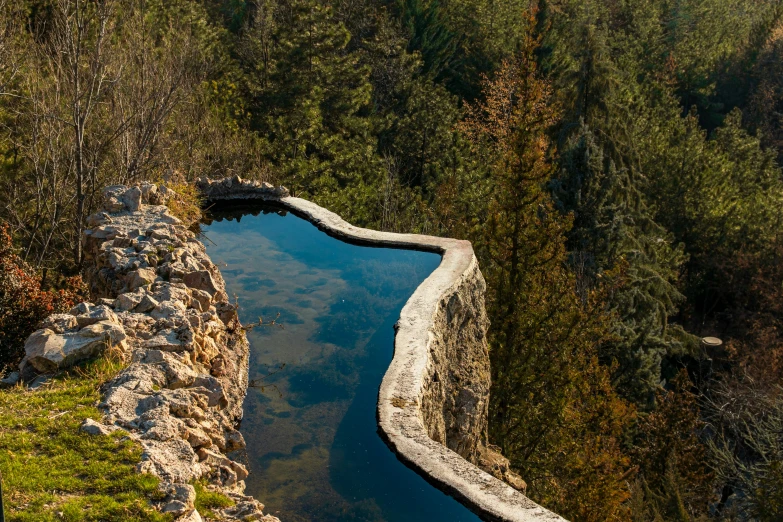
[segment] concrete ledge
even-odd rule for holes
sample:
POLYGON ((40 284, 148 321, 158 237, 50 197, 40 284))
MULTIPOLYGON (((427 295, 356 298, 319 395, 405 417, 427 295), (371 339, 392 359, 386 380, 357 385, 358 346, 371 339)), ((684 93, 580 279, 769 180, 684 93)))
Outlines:
MULTIPOLYGON (((485 520, 525 522, 560 521, 564 519, 540 506, 515 489, 476 466, 442 443, 431 438, 432 428, 440 419, 431 419, 433 415, 443 415, 443 406, 434 414, 431 387, 441 379, 449 379, 451 375, 442 375, 443 365, 453 361, 438 361, 444 356, 437 346, 444 336, 451 336, 450 342, 459 341, 458 332, 439 332, 437 326, 449 323, 448 319, 454 312, 450 309, 456 301, 458 308, 463 305, 465 292, 480 293, 482 315, 484 283, 470 242, 422 235, 380 232, 353 226, 335 214, 309 201, 287 195, 287 191, 236 179, 218 181, 202 180, 199 185, 208 201, 259 200, 277 204, 305 218, 331 235, 354 243, 428 251, 441 254, 442 260, 439 266, 416 290, 404 307, 397 325, 394 356, 381 384, 377 406, 380 433, 398 458, 435 486, 453 496, 485 520)), ((467 314, 468 320, 475 320, 476 310, 467 314)), ((473 401, 481 414, 481 401, 473 401)), ((486 408, 484 404, 483 421, 486 426, 486 408)), ((450 392, 462 392, 460 385, 450 392)), ((457 349, 467 349, 457 344, 457 349)))

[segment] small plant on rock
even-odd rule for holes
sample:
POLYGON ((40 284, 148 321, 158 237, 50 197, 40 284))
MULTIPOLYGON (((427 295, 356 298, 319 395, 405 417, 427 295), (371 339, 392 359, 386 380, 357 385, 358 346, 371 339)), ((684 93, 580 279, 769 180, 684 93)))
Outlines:
POLYGON ((169 195, 167 206, 171 214, 183 221, 186 225, 190 225, 199 221, 202 216, 202 207, 203 197, 195 185, 184 181, 176 181, 172 180, 162 182, 168 191, 169 195))
POLYGON ((232 499, 220 492, 207 488, 207 482, 204 480, 193 481, 193 485, 196 491, 196 498, 195 505, 200 514, 208 518, 218 518, 213 510, 229 507, 235 504, 232 499))

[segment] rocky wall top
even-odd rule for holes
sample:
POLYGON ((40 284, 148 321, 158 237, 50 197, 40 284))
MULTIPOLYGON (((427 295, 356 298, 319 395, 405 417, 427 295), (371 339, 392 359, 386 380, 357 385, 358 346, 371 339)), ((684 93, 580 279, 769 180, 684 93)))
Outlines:
POLYGON ((382 381, 378 399, 378 415, 381 431, 387 443, 400 459, 437 487, 454 496, 484 519, 521 522, 564 521, 561 517, 536 504, 523 494, 524 482, 509 469, 507 460, 487 446, 486 436, 490 378, 486 336, 488 322, 484 306, 485 284, 469 242, 421 235, 379 232, 350 225, 335 214, 311 202, 290 196, 285 189, 236 178, 214 181, 203 178, 197 185, 209 201, 260 200, 277 203, 306 218, 320 228, 339 238, 370 245, 426 250, 443 255, 440 265, 418 288, 403 308, 396 329, 394 357, 382 381))
POLYGON ((22 378, 29 382, 109 350, 122 357, 129 365, 103 387, 102 420, 87 420, 81 429, 88 434, 106 434, 121 428, 144 448, 138 470, 160 476, 161 488, 166 495, 158 507, 181 522, 197 522, 203 520, 194 505, 195 489, 188 482, 206 478, 209 488, 225 493, 235 501, 235 506, 214 510, 221 520, 247 520, 280 521, 263 513, 263 505, 242 493, 248 473, 244 466, 226 457, 226 453, 245 447, 243 437, 235 428, 242 415, 242 404, 247 388, 248 343, 234 307, 228 300, 220 272, 207 255, 204 245, 164 205, 170 195, 163 186, 145 184, 138 187, 113 186, 104 190, 104 211, 89 217, 84 239, 88 281, 95 301, 82 303, 66 313, 48 317, 25 343, 26 356, 20 367, 22 378))

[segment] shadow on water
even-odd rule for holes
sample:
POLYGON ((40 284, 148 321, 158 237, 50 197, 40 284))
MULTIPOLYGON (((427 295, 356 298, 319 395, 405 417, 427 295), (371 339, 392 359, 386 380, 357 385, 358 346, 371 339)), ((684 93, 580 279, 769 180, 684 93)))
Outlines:
POLYGON ((450 497, 436 489, 398 460, 377 434, 376 403, 379 385, 393 355, 394 325, 406 300, 439 263, 439 256, 425 252, 364 247, 335 240, 303 219, 264 207, 214 210, 202 227, 210 257, 221 266, 229 295, 237 296, 240 316, 244 324, 277 317, 285 328, 255 328, 247 334, 251 345, 250 378, 263 386, 248 389, 241 430, 248 444, 240 458, 250 467, 246 490, 267 505, 267 510, 287 522, 312 521, 475 521, 479 518, 450 497))

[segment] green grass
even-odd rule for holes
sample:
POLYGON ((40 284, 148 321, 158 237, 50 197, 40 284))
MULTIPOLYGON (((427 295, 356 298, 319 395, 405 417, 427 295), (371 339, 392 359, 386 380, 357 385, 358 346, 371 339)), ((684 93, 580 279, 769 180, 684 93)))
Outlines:
POLYGON ((73 521, 171 521, 171 517, 155 511, 150 505, 151 500, 160 498, 161 493, 157 490, 159 479, 151 475, 135 473, 135 466, 140 460, 141 448, 118 432, 108 436, 91 436, 78 431, 85 418, 101 419, 96 406, 100 399, 99 386, 122 368, 119 363, 106 359, 101 359, 59 376, 37 390, 27 390, 21 387, 0 391, 0 467, 7 520, 24 522, 73 521))
POLYGON ((201 515, 208 518, 218 518, 212 509, 228 507, 234 505, 234 501, 224 494, 206 489, 205 482, 201 481, 192 482, 196 492, 196 497, 195 506, 201 515))

